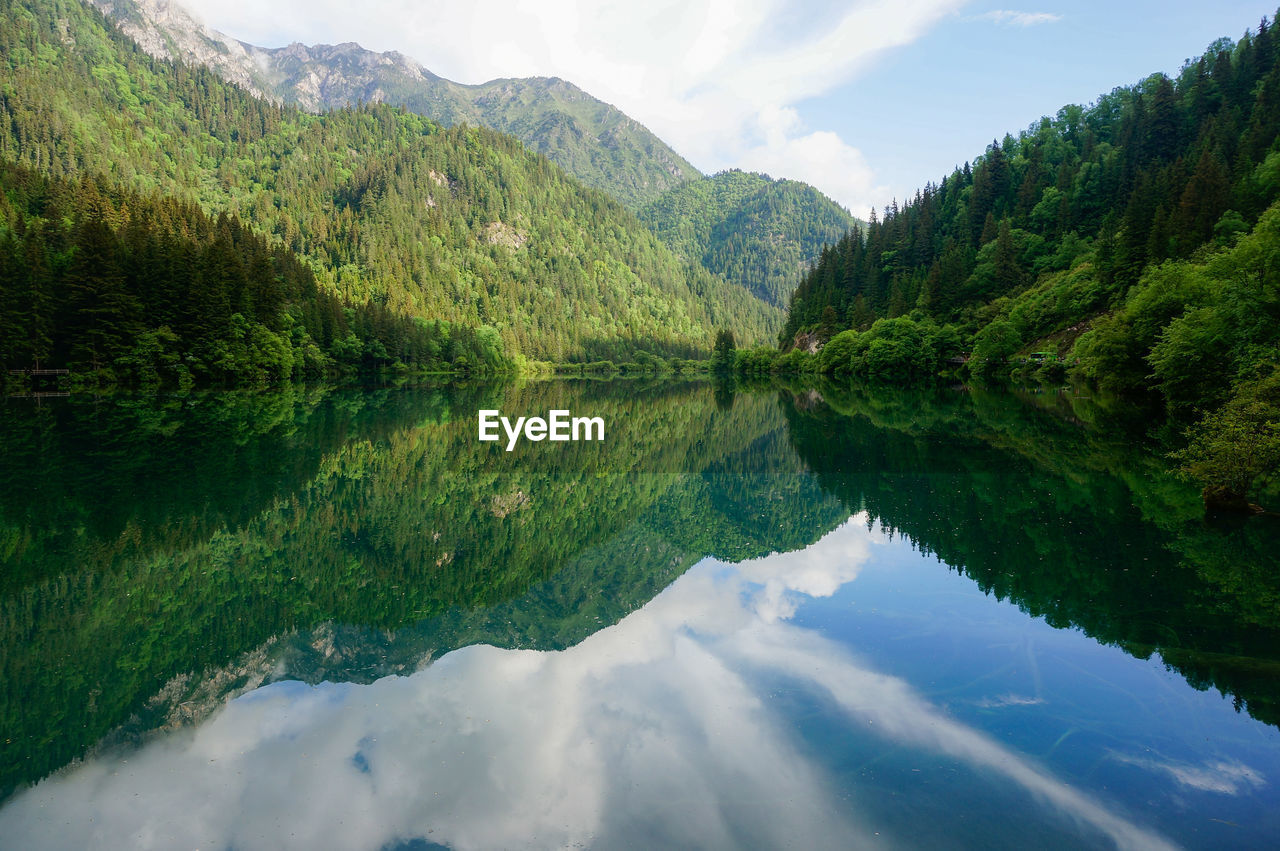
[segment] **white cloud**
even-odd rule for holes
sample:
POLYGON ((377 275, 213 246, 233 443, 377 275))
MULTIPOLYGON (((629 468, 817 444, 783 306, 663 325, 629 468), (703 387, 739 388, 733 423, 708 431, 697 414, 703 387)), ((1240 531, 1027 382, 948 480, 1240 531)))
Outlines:
POLYGON ((999 25, 1025 27, 1058 22, 1062 20, 1063 16, 1055 13, 1014 11, 1015 10, 995 10, 976 16, 975 20, 989 20, 999 25))
POLYGON ((102 755, 21 793, 0 809, 0 836, 19 848, 109 847, 378 848, 418 837, 459 849, 505 847, 738 847, 895 847, 899 842, 859 809, 858 789, 839 789, 771 697, 779 680, 816 696, 847 716, 849 733, 891 751, 920 749, 955 763, 965 780, 1010 787, 1124 848, 1170 848, 1161 837, 1125 820, 993 739, 950 718, 900 679, 877 672, 836 643, 790 623, 776 604, 781 592, 826 596, 854 578, 884 538, 860 515, 802 552, 755 560, 734 567, 709 560, 691 570, 642 609, 559 654, 474 646, 450 653, 411 677, 387 677, 369 685, 276 683, 237 699, 199 728, 157 738, 137 751, 102 755))
POLYGON ((826 194, 850 209, 855 215, 865 219, 878 200, 882 205, 890 190, 877 182, 874 172, 860 151, 844 142, 836 133, 829 131, 806 132, 802 131, 771 138, 765 142, 742 150, 738 160, 741 168, 806 182, 818 187, 826 194))
POLYGON ((346 0, 277 0, 269 5, 250 0, 186 0, 210 24, 245 41, 277 44, 292 37, 306 42, 355 40, 374 50, 398 49, 445 77, 473 84, 501 76, 558 76, 571 81, 642 122, 705 172, 732 167, 764 169, 774 176, 807 180, 855 212, 886 200, 855 143, 827 129, 792 125, 779 134, 767 132, 773 117, 805 99, 827 93, 865 71, 883 52, 912 43, 968 0, 857 0, 845 7, 811 11, 813 25, 796 33, 793 25, 807 13, 784 0, 652 0, 646 3, 595 3, 588 0, 478 0, 468 3, 422 3, 415 0, 367 0, 356 15, 346 0))
POLYGON ((866 514, 859 514, 841 527, 802 550, 773 554, 765 558, 745 560, 735 567, 736 575, 745 583, 760 586, 752 598, 751 610, 768 624, 788 619, 794 614, 797 604, 796 594, 813 598, 830 597, 846 584, 855 580, 870 557, 872 545, 883 541, 882 536, 869 534, 866 530, 866 514))

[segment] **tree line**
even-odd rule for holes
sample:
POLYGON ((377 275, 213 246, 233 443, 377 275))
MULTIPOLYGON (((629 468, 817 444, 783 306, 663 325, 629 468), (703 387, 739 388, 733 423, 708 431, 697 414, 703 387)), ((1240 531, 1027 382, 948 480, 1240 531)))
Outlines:
POLYGON ((481 127, 444 128, 428 119, 384 104, 366 104, 316 115, 256 99, 212 72, 150 57, 91 7, 74 0, 0 0, 0 158, 56 180, 97 176, 130 191, 195 203, 215 218, 223 212, 311 266, 319 288, 352 305, 370 305, 404 318, 438 320, 475 329, 493 328, 508 355, 555 361, 629 360, 637 350, 684 358, 705 353, 715 327, 732 324, 746 340, 771 337, 782 312, 696 263, 680 259, 615 200, 578 182, 513 138, 481 127))
POLYGON ((411 319, 376 304, 346 300, 320 287, 310 267, 282 246, 272 245, 232 215, 209 216, 194 203, 130 192, 99 178, 55 179, 0 162, 0 359, 9 369, 67 368, 103 379, 143 385, 277 381, 297 377, 317 377, 338 371, 398 366, 443 370, 496 370, 508 365, 495 331, 411 319))
POLYGON ((1221 38, 1172 78, 1160 73, 1105 95, 1090 106, 1068 106, 1017 134, 992 143, 982 156, 871 218, 867 228, 826 247, 793 294, 777 348, 739 353, 739 364, 748 371, 818 371, 867 379, 906 381, 931 377, 952 367, 969 374, 1009 374, 1011 360, 1029 361, 1057 379, 1071 370, 1109 390, 1160 401, 1178 423, 1205 421, 1251 437, 1250 473, 1225 478, 1209 474, 1227 459, 1208 462, 1214 437, 1202 429, 1192 430, 1197 447, 1186 463, 1223 501, 1245 504, 1241 485, 1280 466, 1280 298, 1274 264, 1280 242, 1280 49, 1274 27, 1266 19, 1236 42, 1221 38), (799 350, 826 344, 818 356, 799 350))

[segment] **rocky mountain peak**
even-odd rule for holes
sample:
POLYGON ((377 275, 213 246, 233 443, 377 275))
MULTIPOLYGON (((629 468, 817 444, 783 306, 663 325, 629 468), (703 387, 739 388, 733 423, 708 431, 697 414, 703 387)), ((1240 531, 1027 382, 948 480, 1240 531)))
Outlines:
POLYGON ((255 95, 317 112, 364 102, 385 102, 404 107, 448 126, 463 122, 485 126, 514 136, 587 184, 603 190, 635 210, 668 189, 701 176, 694 167, 639 123, 570 82, 557 77, 504 78, 477 85, 462 85, 438 76, 402 52, 373 52, 354 42, 308 45, 297 42, 276 49, 247 44, 205 25, 174 0, 89 0, 153 56, 207 66, 255 95))

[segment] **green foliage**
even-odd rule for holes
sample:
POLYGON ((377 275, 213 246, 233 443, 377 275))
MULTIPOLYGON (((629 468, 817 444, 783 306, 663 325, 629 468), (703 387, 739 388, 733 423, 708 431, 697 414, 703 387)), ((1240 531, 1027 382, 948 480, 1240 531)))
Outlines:
POLYGON ((719 371, 733 368, 735 361, 736 343, 732 330, 722 329, 717 332, 713 347, 712 362, 712 368, 719 371))
POLYGON ((1243 385, 1225 406, 1210 413, 1188 431, 1188 446, 1173 455, 1181 462, 1181 470, 1188 477, 1204 485, 1204 500, 1208 506, 1235 509, 1248 508, 1248 498, 1280 474, 1280 368, 1266 378, 1243 385))
POLYGON ((1172 412, 1182 415, 1220 405, 1235 392, 1232 386, 1265 375, 1280 354, 1280 225, 1279 204, 1265 211, 1250 234, 1234 239, 1231 247, 1187 261, 1173 261, 1148 269, 1116 310, 1078 340, 1075 349, 1085 375, 1122 390, 1149 387, 1160 394, 1172 412))
POLYGON ((926 328, 908 318, 878 319, 868 331, 861 334, 853 355, 852 370, 854 374, 892 381, 901 381, 935 374, 938 367, 936 353, 933 349, 926 328))
POLYGON ((182 355, 178 347, 179 339, 166 325, 140 333, 131 349, 115 358, 114 363, 119 372, 132 378, 135 384, 142 387, 155 387, 161 384, 163 379, 170 378, 185 389, 191 386, 191 377, 186 365, 181 363, 182 355))
POLYGON ((21 168, 0 164, 0 310, 8 331, 0 340, 0 365, 16 369, 35 365, 91 373, 139 386, 274 382, 322 375, 341 364, 352 369, 376 369, 396 363, 419 369, 505 370, 509 366, 496 331, 410 321, 375 304, 345 305, 331 293, 320 289, 311 270, 286 249, 271 246, 232 217, 209 218, 196 205, 130 193, 99 179, 49 180, 21 168))
POLYGON ((781 354, 771 346, 759 346, 751 349, 738 349, 736 355, 736 370, 746 375, 752 376, 767 375, 773 372, 781 354))
POLYGON ((1049 273, 1040 278, 1036 284, 1008 300, 1002 312, 1024 339, 1033 340, 1048 336, 1080 321, 1080 317, 1092 316, 1106 307, 1112 295, 1112 291, 1099 280, 1091 262, 1081 262, 1065 270, 1049 273))
POLYGON ((1234 329, 1227 323, 1222 311, 1208 306, 1191 310, 1170 322, 1162 331, 1158 342, 1145 357, 1153 371, 1153 376, 1171 409, 1184 410, 1221 401, 1230 387, 1224 380, 1225 355, 1229 352, 1234 329))
POLYGON ((790 180, 772 180, 765 175, 731 170, 674 187, 643 209, 639 217, 680 256, 702 264, 706 269, 746 288, 771 305, 785 306, 803 270, 817 259, 824 245, 839 239, 857 224, 850 214, 810 185, 790 180))
POLYGON ((794 349, 780 355, 773 362, 771 369, 776 373, 795 375, 806 373, 816 372, 819 364, 817 357, 809 352, 794 349))
POLYGON ((1016 353, 1022 344, 1022 339, 1014 325, 1007 321, 999 320, 984 327, 975 337, 972 357, 979 371, 990 374, 1016 353))
POLYGON ((1122 390, 1134 390, 1145 386, 1149 368, 1143 357, 1156 343, 1163 328, 1186 309, 1187 305, 1201 303, 1208 293, 1208 284, 1200 270, 1186 263, 1170 262, 1148 269, 1139 284, 1128 294, 1122 309, 1105 317, 1077 341, 1074 355, 1080 359, 1082 373, 1106 387, 1122 390))
POLYGON ((1156 357, 1157 376, 1174 408, 1211 404, 1222 398, 1212 387, 1225 388, 1265 346, 1257 327, 1269 313, 1202 314, 1180 319, 1189 306, 1206 307, 1209 302, 1187 291, 1205 283, 1181 278, 1200 276, 1204 251, 1242 246, 1250 229, 1273 227, 1260 220, 1280 192, 1280 46, 1266 21, 1256 31, 1187 65, 1173 81, 1161 74, 1104 95, 1089 107, 1071 106, 988 148, 981 158, 924 187, 902 208, 894 204, 872 219, 863 235, 851 235, 826 248, 794 294, 779 341, 785 348, 801 332, 869 328, 875 319, 894 318, 919 308, 939 323, 953 323, 977 345, 1011 338, 1007 328, 979 337, 992 322, 1011 322, 1023 343, 1058 336, 1067 345, 1088 326, 1077 347, 1085 374, 1110 388, 1134 390, 1146 385, 1154 363, 1147 358, 1170 323, 1179 318, 1156 357), (1203 354, 1217 340, 1230 343, 1229 366, 1215 380, 1203 354), (1194 374, 1175 379, 1178 363, 1189 363, 1194 374), (1242 354, 1224 335, 1253 348, 1254 355, 1242 354), (1238 319, 1249 331, 1232 330, 1238 319))
POLYGON ((852 330, 847 330, 839 333, 829 340, 819 353, 819 367, 822 372, 839 377, 847 376, 852 373, 854 353, 859 349, 859 341, 862 335, 858 331, 852 330))
POLYGON ((1034 247, 1043 244, 1043 239, 1035 235, 1022 231, 1015 232, 1010 228, 1008 219, 1003 219, 1000 224, 997 237, 984 245, 977 252, 974 269, 965 285, 965 298, 977 302, 987 301, 1020 289, 1026 282, 1026 276, 1024 256, 1033 253, 1034 247))
MULTIPOLYGON (((856 377, 888 382, 903 383, 935 376, 943 367, 945 360, 959 353, 960 335, 951 325, 940 326, 921 314, 911 316, 877 320, 866 332, 847 330, 835 335, 817 355, 803 362, 813 370, 839 377, 856 377)), ((781 357, 779 363, 787 363, 789 358, 800 353, 793 351, 781 357)))
MULTIPOLYGON (((715 327, 733 327, 744 340, 760 341, 773 333, 779 313, 743 289, 678 258, 613 199, 582 185, 508 135, 462 125, 447 129, 411 113, 379 103, 314 115, 253 98, 206 70, 155 60, 76 0, 2 0, 0 47, 8 60, 0 68, 0 157, 56 178, 99 174, 130 191, 164 195, 222 212, 302 258, 315 272, 317 288, 350 305, 372 305, 408 329, 416 319, 442 320, 454 327, 494 327, 506 352, 547 360, 623 359, 639 349, 686 357, 702 354, 715 327)), ((85 327, 85 359, 133 332, 126 322, 85 327)), ((376 345, 363 346, 357 359, 372 364, 401 360, 384 339, 386 358, 376 345)), ((238 308, 225 312, 220 302, 212 305, 218 324, 238 308)), ((113 306, 128 320, 127 304, 113 306)))

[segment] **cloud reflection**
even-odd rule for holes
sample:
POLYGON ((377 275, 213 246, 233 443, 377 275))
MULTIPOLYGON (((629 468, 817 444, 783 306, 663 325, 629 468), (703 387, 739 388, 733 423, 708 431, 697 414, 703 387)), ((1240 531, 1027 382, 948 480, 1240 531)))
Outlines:
POLYGON ((593 846, 732 848, 745 846, 844 847, 889 843, 874 815, 848 802, 760 686, 761 674, 790 681, 827 700, 872 735, 941 754, 1014 787, 1120 847, 1168 848, 1162 839, 1112 813, 989 738, 947 717, 898 679, 871 671, 838 644, 787 622, 800 595, 827 596, 855 577, 882 539, 859 515, 808 549, 731 566, 707 560, 638 611, 562 653, 475 646, 452 652, 411 677, 388 677, 369 685, 276 683, 237 699, 199 728, 157 738, 137 751, 94 759, 18 795, 0 813, 0 834, 15 847, 377 848, 417 838, 458 848, 593 846))
POLYGON ((1161 760, 1114 752, 1110 755, 1118 762, 1133 765, 1158 773, 1166 774, 1179 784, 1193 790, 1231 795, 1241 794, 1261 788, 1267 784, 1265 778, 1260 772, 1235 760, 1214 760, 1198 766, 1178 762, 1161 760))

